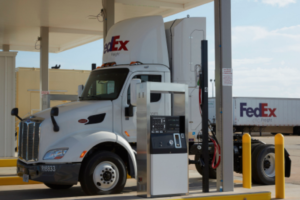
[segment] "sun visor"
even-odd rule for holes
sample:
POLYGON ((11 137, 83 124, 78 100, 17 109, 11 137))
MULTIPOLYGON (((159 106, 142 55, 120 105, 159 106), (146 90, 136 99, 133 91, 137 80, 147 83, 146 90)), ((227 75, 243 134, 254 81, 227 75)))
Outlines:
POLYGON ((165 65, 169 67, 169 63, 168 56, 166 40, 163 18, 160 16, 149 16, 145 17, 134 18, 118 22, 110 28, 106 37, 103 54, 103 63, 116 62, 116 64, 130 64, 131 62, 138 61, 143 63, 156 64, 161 64, 165 65))

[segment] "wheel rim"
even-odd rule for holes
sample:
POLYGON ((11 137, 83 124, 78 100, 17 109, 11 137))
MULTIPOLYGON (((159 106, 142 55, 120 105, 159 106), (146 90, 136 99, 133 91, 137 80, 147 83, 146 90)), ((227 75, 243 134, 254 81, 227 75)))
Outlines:
POLYGON ((119 173, 118 169, 114 163, 107 161, 102 161, 104 162, 99 163, 96 167, 93 174, 93 179, 95 186, 99 189, 103 191, 107 191, 113 189, 116 185, 118 181, 119 177, 119 173))
POLYGON ((265 155, 264 160, 262 164, 262 166, 264 170, 264 172, 267 177, 271 177, 271 178, 275 177, 275 154, 273 153, 269 153, 265 155))

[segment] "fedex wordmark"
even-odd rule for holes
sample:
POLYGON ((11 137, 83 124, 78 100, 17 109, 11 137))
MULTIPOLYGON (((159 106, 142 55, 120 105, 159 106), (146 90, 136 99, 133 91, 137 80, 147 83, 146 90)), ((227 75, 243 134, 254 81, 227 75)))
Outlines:
POLYGON ((123 51, 128 51, 126 44, 127 45, 129 41, 129 40, 124 41, 120 40, 118 40, 120 37, 120 35, 116 36, 113 36, 110 42, 106 43, 104 47, 104 54, 108 52, 118 51, 125 50, 123 51))
POLYGON ((240 116, 243 117, 244 111, 248 117, 277 117, 275 113, 276 109, 277 108, 268 108, 267 109, 268 105, 267 103, 259 103, 259 107, 253 108, 249 107, 245 107, 247 106, 247 103, 240 103, 240 116), (269 111, 269 114, 266 112, 269 111))

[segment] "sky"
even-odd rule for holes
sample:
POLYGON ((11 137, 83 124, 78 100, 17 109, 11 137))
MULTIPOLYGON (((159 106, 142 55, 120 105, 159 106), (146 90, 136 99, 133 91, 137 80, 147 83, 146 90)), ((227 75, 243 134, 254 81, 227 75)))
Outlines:
MULTIPOLYGON (((231 0, 232 16, 232 56, 233 78, 233 96, 246 97, 275 97, 300 98, 300 0, 231 0)), ((80 69, 87 70, 91 69, 91 63, 97 63, 98 67, 102 63, 103 45, 103 40, 99 40, 94 42, 59 53, 50 53, 49 60, 49 67, 59 64, 65 69, 80 69)), ((207 38, 209 45, 209 79, 214 79, 215 62, 214 49, 214 6, 213 2, 171 16, 164 18, 164 22, 186 17, 188 14, 191 17, 206 17, 207 21, 207 38)), ((39 67, 39 52, 27 52, 19 51, 16 60, 16 67, 39 67)), ((214 87, 209 81, 209 96, 212 96, 212 88, 214 87)))

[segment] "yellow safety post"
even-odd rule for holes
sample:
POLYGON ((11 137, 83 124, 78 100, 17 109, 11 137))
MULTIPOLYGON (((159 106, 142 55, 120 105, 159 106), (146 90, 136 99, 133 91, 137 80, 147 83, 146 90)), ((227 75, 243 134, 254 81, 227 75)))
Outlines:
POLYGON ((285 169, 284 150, 284 136, 281 134, 277 134, 275 137, 275 197, 280 199, 284 199, 285 197, 285 169))
POLYGON ((251 189, 252 185, 252 172, 251 155, 251 136, 247 133, 243 135, 242 140, 242 157, 243 175, 243 187, 251 189))

